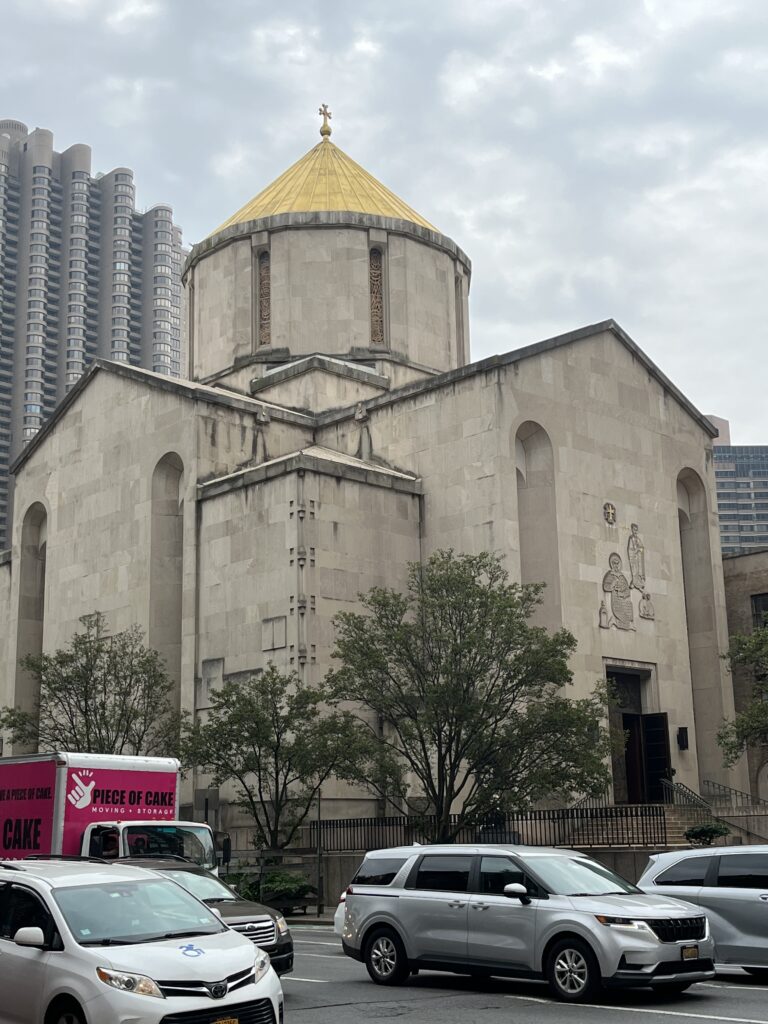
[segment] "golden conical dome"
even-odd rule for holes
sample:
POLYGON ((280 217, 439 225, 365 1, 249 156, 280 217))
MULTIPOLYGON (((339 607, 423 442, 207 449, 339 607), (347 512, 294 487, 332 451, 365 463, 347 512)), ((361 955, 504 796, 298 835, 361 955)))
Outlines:
POLYGON ((221 225, 213 234, 235 225, 278 214, 316 212, 354 212, 404 220, 433 231, 438 230, 365 170, 334 144, 329 141, 330 129, 323 136, 323 140, 221 225))

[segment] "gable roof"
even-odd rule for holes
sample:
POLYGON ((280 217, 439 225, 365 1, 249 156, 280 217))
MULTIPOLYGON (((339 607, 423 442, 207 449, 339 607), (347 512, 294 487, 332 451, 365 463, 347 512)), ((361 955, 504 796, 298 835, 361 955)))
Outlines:
MULTIPOLYGON (((612 318, 505 353, 491 356, 455 369, 441 373, 431 378, 411 382, 380 396, 362 400, 363 405, 367 410, 394 403, 408 395, 438 389, 449 383, 505 366, 555 350, 602 333, 610 333, 631 353, 646 370, 678 403, 711 438, 717 437, 719 432, 714 425, 672 382, 637 344, 612 318)), ((356 406, 350 406, 343 411, 333 410, 316 415, 318 424, 323 425, 353 416, 356 406)))
POLYGON ((28 443, 9 468, 14 475, 54 429, 56 425, 99 373, 104 372, 176 394, 193 401, 202 401, 260 415, 265 415, 304 426, 313 427, 316 418, 274 404, 222 389, 179 378, 174 378, 125 363, 97 358, 60 403, 32 440, 28 443))

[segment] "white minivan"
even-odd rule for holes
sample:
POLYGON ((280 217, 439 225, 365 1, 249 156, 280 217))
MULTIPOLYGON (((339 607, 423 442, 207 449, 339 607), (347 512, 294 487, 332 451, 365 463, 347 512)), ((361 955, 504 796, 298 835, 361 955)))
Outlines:
POLYGON ((0 862, 0 987, 3 1024, 28 1024, 32 1020, 51 1024, 126 1024, 140 1020, 144 1024, 191 1019, 200 1024, 226 1020, 232 1024, 277 1024, 283 1020, 282 988, 267 955, 247 938, 226 927, 216 914, 175 882, 156 873, 126 865, 50 859, 0 862))

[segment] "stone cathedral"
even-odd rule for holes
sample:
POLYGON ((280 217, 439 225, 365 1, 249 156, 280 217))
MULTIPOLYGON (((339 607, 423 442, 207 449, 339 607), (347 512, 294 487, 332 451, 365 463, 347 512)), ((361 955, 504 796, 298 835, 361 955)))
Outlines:
MULTIPOLYGON (((185 271, 189 341, 188 380, 178 381, 121 363, 97 361, 15 462, 16 492, 12 545, 0 558, 0 700, 29 708, 36 694, 18 664, 23 654, 65 646, 84 614, 101 609, 115 631, 137 622, 168 663, 181 708, 204 710, 212 688, 275 664, 313 682, 326 674, 334 641, 333 616, 373 585, 403 587, 407 564, 439 548, 502 552, 514 577, 547 583, 539 623, 576 634, 573 695, 584 694, 607 676, 616 684, 611 719, 628 734, 627 749, 612 764, 615 802, 657 801, 665 776, 698 790, 704 778, 747 789, 745 770, 723 771, 715 737, 723 718, 733 715, 733 688, 721 656, 728 642, 711 448, 716 429, 612 319, 472 363, 468 306, 472 265, 463 250, 334 145, 326 115, 318 144, 190 252, 185 271)), ((324 789, 324 813, 343 817, 375 813, 375 801, 346 787, 324 789)), ((218 825, 231 828, 239 822, 223 798, 218 825)))

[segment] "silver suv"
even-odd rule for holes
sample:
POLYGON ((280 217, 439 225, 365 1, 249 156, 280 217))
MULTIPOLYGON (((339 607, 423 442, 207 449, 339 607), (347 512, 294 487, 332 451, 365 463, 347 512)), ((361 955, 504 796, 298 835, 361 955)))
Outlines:
POLYGON ((500 845, 476 846, 449 845, 383 850, 367 854, 348 890, 342 943, 345 954, 364 963, 373 982, 385 985, 403 984, 411 973, 423 968, 480 976, 547 977, 554 996, 567 1002, 594 1000, 603 986, 655 985, 669 993, 682 992, 695 982, 714 977, 713 946, 705 916, 694 907, 661 894, 652 898, 598 862, 572 851, 500 845))
POLYGON ((638 884, 647 893, 681 898, 701 907, 708 917, 716 949, 716 962, 743 967, 747 972, 763 980, 768 980, 768 945, 765 940, 768 924, 768 845, 744 847, 729 847, 679 851, 651 856, 647 867, 638 884))

